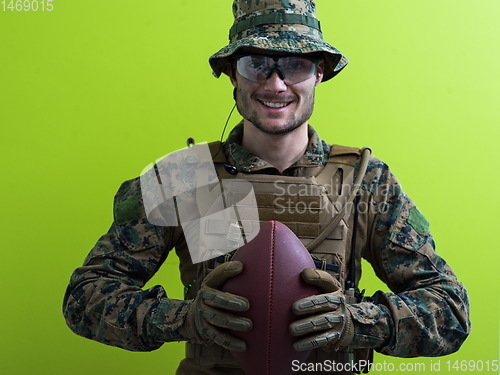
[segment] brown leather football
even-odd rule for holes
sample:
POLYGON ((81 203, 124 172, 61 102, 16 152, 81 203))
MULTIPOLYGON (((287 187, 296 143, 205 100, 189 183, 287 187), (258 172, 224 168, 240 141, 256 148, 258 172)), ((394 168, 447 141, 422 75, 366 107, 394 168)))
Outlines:
POLYGON ((238 249, 233 258, 243 263, 243 271, 237 276, 227 281, 223 286, 222 290, 249 298, 250 306, 249 310, 240 314, 252 320, 253 326, 252 331, 244 333, 232 331, 233 335, 247 342, 247 352, 232 352, 233 356, 247 375, 281 375, 292 374, 292 360, 305 361, 310 352, 297 352, 291 347, 298 338, 291 335, 288 330, 288 325, 299 318, 292 313, 291 306, 297 299, 320 293, 318 289, 304 282, 300 274, 304 268, 316 268, 312 258, 301 242, 288 227, 277 221, 263 223, 258 234, 252 241, 238 249))

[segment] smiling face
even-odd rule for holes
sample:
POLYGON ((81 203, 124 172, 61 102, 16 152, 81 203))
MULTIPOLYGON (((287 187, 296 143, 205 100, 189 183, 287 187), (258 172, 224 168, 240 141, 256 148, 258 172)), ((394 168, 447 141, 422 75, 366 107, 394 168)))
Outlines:
MULTIPOLYGON (((315 86, 319 84, 323 77, 323 62, 319 61, 315 74, 308 79, 288 86, 280 77, 277 70, 272 71, 271 77, 261 83, 256 83, 245 78, 236 71, 232 76, 231 80, 236 90, 236 99, 238 111, 242 115, 246 122, 253 124, 256 128, 267 134, 286 134, 306 124, 312 113, 314 105, 314 94, 315 86)), ((268 51, 263 52, 267 55, 273 55, 268 51)))

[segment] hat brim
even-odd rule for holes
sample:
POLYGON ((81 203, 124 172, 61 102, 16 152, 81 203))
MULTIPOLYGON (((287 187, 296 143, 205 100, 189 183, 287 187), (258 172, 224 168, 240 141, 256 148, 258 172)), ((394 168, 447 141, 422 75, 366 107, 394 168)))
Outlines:
POLYGON ((233 55, 240 49, 246 47, 296 54, 309 54, 320 53, 324 60, 325 68, 323 82, 332 78, 340 72, 348 63, 347 59, 341 52, 331 45, 322 40, 305 35, 299 35, 296 33, 288 31, 280 31, 271 36, 267 33, 256 33, 252 35, 238 40, 226 46, 209 58, 209 62, 212 68, 214 76, 218 77, 223 73, 227 74, 227 63, 233 55))

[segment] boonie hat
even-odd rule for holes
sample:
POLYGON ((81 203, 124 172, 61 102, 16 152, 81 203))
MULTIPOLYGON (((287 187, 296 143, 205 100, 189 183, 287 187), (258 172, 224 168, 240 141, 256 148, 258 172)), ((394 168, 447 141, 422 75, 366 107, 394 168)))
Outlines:
POLYGON ((229 39, 231 43, 210 57, 209 62, 213 70, 214 76, 218 77, 223 73, 227 73, 227 61, 240 49, 244 47, 250 47, 294 54, 320 53, 325 60, 324 82, 338 74, 349 62, 339 50, 324 41, 321 31, 320 24, 316 17, 316 6, 314 0, 234 0, 233 5, 234 23, 229 32, 229 39))

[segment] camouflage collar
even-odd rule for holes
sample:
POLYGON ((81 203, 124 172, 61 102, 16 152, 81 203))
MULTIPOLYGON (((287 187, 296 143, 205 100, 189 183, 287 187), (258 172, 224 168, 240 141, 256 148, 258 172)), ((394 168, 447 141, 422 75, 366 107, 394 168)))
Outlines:
MULTIPOLYGON (((224 145, 224 150, 229 163, 237 167, 239 171, 248 173, 261 171, 269 168, 277 172, 275 167, 268 162, 256 156, 244 148, 241 144, 243 133, 243 124, 242 122, 232 129, 224 145)), ((309 144, 303 156, 283 172, 283 174, 290 174, 293 169, 300 167, 313 167, 322 166, 327 163, 329 155, 330 145, 323 141, 310 124, 308 128, 309 144)))

